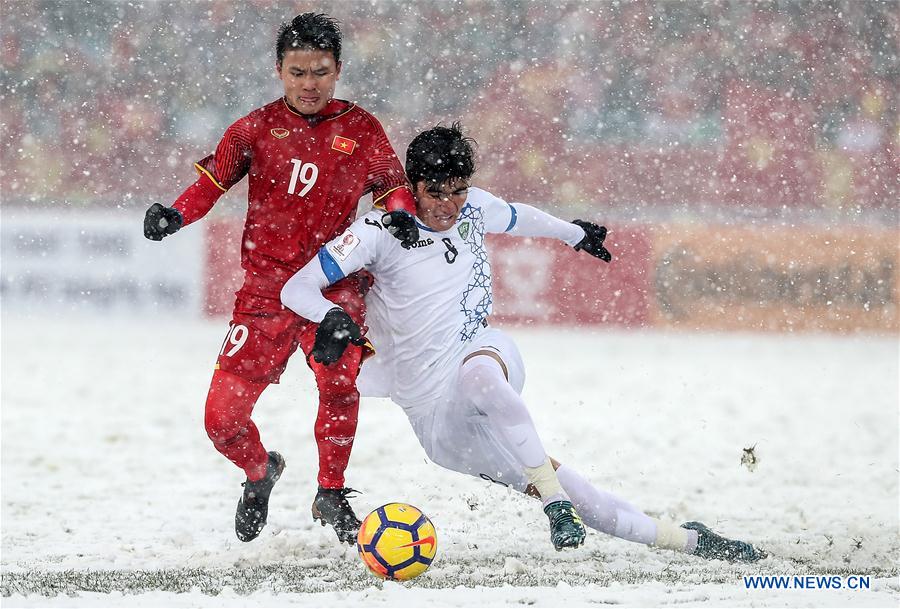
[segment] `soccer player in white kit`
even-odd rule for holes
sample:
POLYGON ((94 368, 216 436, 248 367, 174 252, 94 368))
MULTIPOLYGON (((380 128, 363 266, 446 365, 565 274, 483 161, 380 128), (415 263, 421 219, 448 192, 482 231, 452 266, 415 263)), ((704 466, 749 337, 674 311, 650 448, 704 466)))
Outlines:
POLYGON ((455 123, 452 127, 436 127, 417 136, 407 150, 406 171, 415 192, 420 241, 404 249, 376 210, 361 217, 285 284, 281 295, 283 303, 300 315, 320 324, 311 356, 324 363, 336 362, 348 343, 372 342, 377 353, 364 364, 357 382, 361 395, 390 398, 402 407, 429 459, 445 468, 498 482, 540 498, 550 522, 552 544, 557 550, 582 544, 587 526, 624 539, 712 558, 753 562, 765 555, 748 543, 723 538, 698 522, 677 525, 650 517, 620 498, 594 487, 578 473, 548 457, 521 395, 525 371, 517 346, 507 335, 486 323, 492 308, 491 270, 485 245, 486 233, 505 233, 526 237, 553 237, 609 263, 611 255, 603 245, 607 229, 585 221, 566 222, 525 204, 507 202, 468 183, 475 171, 473 143, 455 123), (374 275, 375 283, 366 297, 368 330, 365 336, 348 314, 322 296, 321 289, 364 267, 374 275))

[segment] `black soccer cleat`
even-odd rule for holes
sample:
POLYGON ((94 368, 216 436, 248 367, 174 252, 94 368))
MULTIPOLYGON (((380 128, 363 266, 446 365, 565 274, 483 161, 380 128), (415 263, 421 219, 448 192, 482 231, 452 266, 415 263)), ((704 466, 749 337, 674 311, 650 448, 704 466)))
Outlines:
POLYGON ((703 558, 725 560, 729 562, 743 562, 752 563, 767 557, 767 553, 746 542, 728 539, 714 532, 700 522, 689 522, 681 525, 682 528, 698 531, 698 544, 693 554, 703 558))
POLYGON ((237 506, 235 517, 235 531, 238 538, 244 542, 252 541, 262 532, 267 520, 269 498, 274 485, 280 477, 285 467, 285 460, 280 454, 272 450, 268 454, 268 461, 266 475, 256 482, 248 480, 241 485, 245 488, 237 506))
POLYGON ((582 522, 570 501, 554 501, 543 508, 550 521, 551 541, 558 552, 564 548, 574 548, 579 546, 585 541, 586 531, 582 522))
POLYGON ((340 542, 352 545, 356 544, 358 533, 361 523, 347 500, 351 493, 359 493, 352 488, 330 489, 319 487, 317 494, 312 505, 312 518, 321 522, 322 526, 329 524, 333 527, 340 542))

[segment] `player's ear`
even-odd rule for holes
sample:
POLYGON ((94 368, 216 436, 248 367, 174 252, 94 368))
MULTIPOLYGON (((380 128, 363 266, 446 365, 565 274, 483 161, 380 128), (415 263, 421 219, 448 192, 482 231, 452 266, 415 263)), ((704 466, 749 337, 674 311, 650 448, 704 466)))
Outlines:
POLYGON ((336 64, 336 80, 339 80, 342 66, 342 62, 338 61, 336 64))
POLYGON ((280 61, 276 61, 275 66, 276 72, 279 78, 282 78, 282 64, 280 61))
POLYGON ((424 180, 420 180, 414 185, 413 190, 413 194, 417 204, 419 203, 421 198, 425 196, 427 185, 424 180))

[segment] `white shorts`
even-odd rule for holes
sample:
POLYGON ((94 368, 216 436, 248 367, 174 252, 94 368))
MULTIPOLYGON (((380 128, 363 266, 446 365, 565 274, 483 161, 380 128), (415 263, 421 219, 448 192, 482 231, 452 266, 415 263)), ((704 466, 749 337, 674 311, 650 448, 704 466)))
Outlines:
MULTIPOLYGON (((427 413, 410 420, 417 437, 431 460, 442 467, 512 487, 523 492, 528 483, 526 476, 518 462, 505 447, 488 423, 486 415, 479 412, 472 403, 461 396, 458 369, 452 372, 455 379, 448 389, 446 398, 441 400, 427 413)), ((482 350, 492 351, 498 354, 506 365, 509 382, 518 394, 524 388, 525 372, 520 353, 512 339, 498 329, 488 328, 478 334, 461 361, 470 354, 482 350)))

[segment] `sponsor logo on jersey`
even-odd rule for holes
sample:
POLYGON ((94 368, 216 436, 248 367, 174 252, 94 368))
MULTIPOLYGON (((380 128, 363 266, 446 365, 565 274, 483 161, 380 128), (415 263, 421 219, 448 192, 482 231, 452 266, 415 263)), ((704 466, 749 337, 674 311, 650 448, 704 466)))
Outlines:
POLYGON ((269 131, 273 136, 279 139, 283 139, 287 137, 290 133, 289 129, 281 128, 274 128, 269 131))
POLYGON ((328 246, 328 250, 335 256, 342 261, 346 260, 347 256, 360 244, 360 239, 349 230, 347 230, 338 241, 328 246))
POLYGON ((357 144, 355 141, 338 135, 333 138, 332 149, 351 155, 354 151, 357 144))
POLYGON ((339 446, 346 446, 353 442, 354 438, 353 436, 347 437, 333 436, 329 436, 325 438, 325 439, 339 446))
POLYGON ((413 248, 417 248, 424 247, 430 245, 434 243, 433 239, 427 238, 428 239, 419 240, 408 247, 413 248))
POLYGON ((470 228, 470 223, 467 221, 463 221, 458 227, 458 231, 461 238, 465 240, 469 234, 470 228))

